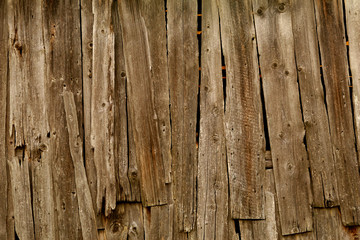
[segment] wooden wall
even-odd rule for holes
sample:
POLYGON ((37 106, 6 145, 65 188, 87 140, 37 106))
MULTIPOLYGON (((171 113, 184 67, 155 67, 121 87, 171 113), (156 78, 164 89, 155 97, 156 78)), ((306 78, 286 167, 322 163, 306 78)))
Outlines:
POLYGON ((206 240, 211 239, 254 240, 327 239, 351 240, 360 239, 360 186, 359 163, 360 139, 360 0, 68 0, 0 0, 0 240, 56 239, 147 239, 206 240))

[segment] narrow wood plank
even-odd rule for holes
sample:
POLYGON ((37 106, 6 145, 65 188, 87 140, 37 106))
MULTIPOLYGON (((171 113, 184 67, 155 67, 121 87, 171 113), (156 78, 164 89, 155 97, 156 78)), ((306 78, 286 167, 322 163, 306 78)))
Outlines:
POLYGON ((312 200, 308 167, 308 158, 303 141, 305 133, 300 106, 294 51, 294 44, 292 31, 291 8, 289 1, 281 1, 253 0, 253 8, 255 13, 255 24, 259 50, 261 71, 263 80, 263 85, 270 141, 277 196, 279 204, 282 234, 285 235, 304 232, 312 230, 312 219, 311 206, 312 200))
POLYGON ((221 70, 221 49, 218 8, 215 0, 207 0, 202 2, 202 8, 203 12, 202 25, 201 72, 200 101, 200 131, 198 163, 198 190, 197 233, 198 239, 228 239, 228 182, 225 143, 224 118, 224 101, 221 70))
POLYGON ((144 239, 144 222, 142 206, 140 203, 118 203, 116 208, 109 216, 106 220, 105 231, 107 240, 139 240, 144 239))
POLYGON ((167 50, 166 22, 165 21, 165 1, 161 0, 152 0, 154 1, 142 0, 141 3, 141 15, 143 19, 142 22, 144 30, 147 55, 150 73, 150 80, 153 86, 151 95, 152 95, 154 106, 154 118, 157 128, 164 171, 166 184, 167 183, 171 182, 171 139, 170 116, 169 103, 170 105, 169 92, 168 61, 167 50))
POLYGON ((70 150, 74 166, 77 195, 82 233, 83 239, 97 239, 97 229, 93 204, 84 166, 83 163, 83 144, 80 135, 79 136, 78 122, 76 110, 76 106, 73 93, 66 91, 63 94, 65 111, 66 115, 67 127, 69 135, 69 140, 70 150))
MULTIPOLYGON (((349 44, 349 49, 348 53, 352 78, 352 95, 353 109, 357 148, 358 152, 360 151, 360 67, 359 69, 360 62, 360 58, 358 57, 360 53, 359 37, 360 23, 360 18, 359 14, 360 8, 360 2, 355 0, 344 0, 345 6, 346 26, 349 44)), ((359 162, 359 155, 358 157, 358 164, 359 162)))
POLYGON ((262 116, 262 107, 260 93, 260 83, 259 76, 255 34, 252 11, 252 5, 251 0, 241 1, 222 0, 220 3, 220 17, 222 48, 224 53, 226 69, 226 106, 225 110, 226 142, 229 176, 231 216, 236 219, 264 219, 264 198, 263 185, 265 173, 265 141, 262 116))
POLYGON ((143 211, 144 211, 144 224, 145 236, 145 240, 154 240, 161 239, 168 240, 173 239, 172 237, 172 233, 170 230, 171 219, 170 216, 170 210, 169 205, 162 205, 164 206, 145 207, 143 211))
POLYGON ((117 195, 117 201, 135 201, 140 202, 140 181, 139 176, 130 174, 130 165, 134 165, 137 169, 136 158, 129 154, 130 147, 128 141, 128 124, 127 101, 127 86, 126 81, 127 81, 124 55, 123 50, 123 42, 121 28, 120 11, 118 2, 114 1, 112 8, 112 22, 115 38, 115 93, 115 122, 114 131, 115 137, 114 141, 115 145, 115 155, 116 175, 118 179, 118 185, 119 189, 117 195))
POLYGON ((100 2, 94 1, 93 9, 94 17, 94 26, 93 30, 94 34, 93 57, 93 75, 92 84, 91 107, 91 143, 94 149, 94 158, 97 175, 97 194, 96 203, 97 207, 96 211, 100 212, 104 201, 105 207, 105 215, 107 216, 116 206, 116 182, 115 173, 114 150, 114 81, 115 67, 114 44, 114 33, 111 24, 111 5, 112 1, 108 1, 100 2))
POLYGON ((313 206, 318 207, 333 207, 339 204, 338 198, 334 159, 331 149, 331 139, 329 125, 324 96, 323 88, 320 75, 318 41, 316 33, 316 26, 314 10, 314 5, 312 1, 303 2, 299 0, 292 3, 292 12, 293 30, 295 45, 296 60, 303 112, 304 121, 306 132, 306 140, 311 169, 311 176, 313 192, 313 206))
POLYGON ((7 214, 8 208, 7 204, 8 198, 7 193, 8 189, 7 172, 7 166, 6 161, 7 157, 6 150, 6 137, 7 133, 6 128, 7 123, 6 122, 7 90, 8 68, 8 41, 9 41, 7 17, 7 1, 0 1, 0 26, 4 26, 0 28, 0 139, 2 139, 0 142, 0 208, 0 239, 7 240, 7 214))
POLYGON ((66 117, 63 98, 62 94, 64 89, 70 91, 74 94, 78 124, 81 139, 83 136, 82 127, 83 123, 82 90, 81 42, 80 21, 80 7, 78 1, 64 2, 51 1, 41 5, 43 15, 42 20, 44 32, 42 35, 44 40, 46 57, 45 58, 46 66, 44 63, 47 82, 45 82, 46 95, 45 108, 49 127, 48 131, 45 135, 41 135, 41 139, 50 139, 46 149, 48 149, 41 154, 42 164, 50 164, 53 188, 53 196, 48 196, 48 198, 52 198, 53 208, 55 210, 56 234, 55 238, 62 239, 82 239, 82 234, 77 195, 74 167, 71 155, 68 134, 66 127, 66 117))
POLYGON ((197 160, 196 137, 196 126, 198 83, 199 74, 198 46, 196 31, 197 27, 197 1, 193 0, 189 1, 183 1, 167 0, 168 36, 169 79, 170 83, 171 117, 172 157, 172 171, 175 208, 175 216, 174 227, 175 231, 182 231, 189 232, 194 228, 196 215, 196 182, 197 160))
MULTIPOLYGON (((29 161, 28 157, 23 158, 23 156, 15 156, 8 160, 9 168, 9 172, 11 179, 11 183, 14 206, 15 229, 17 236, 21 239, 34 239, 34 227, 32 210, 31 203, 30 183, 29 172, 29 161)), ((23 152, 20 153, 23 154, 23 152)))
POLYGON ((360 178, 359 174, 355 143, 354 128, 351 107, 351 102, 349 88, 349 77, 344 27, 343 16, 343 8, 342 1, 338 0, 334 1, 325 1, 315 0, 317 27, 326 92, 326 100, 330 126, 330 130, 333 146, 332 148, 335 159, 335 167, 336 171, 342 221, 345 226, 360 225, 360 178))
POLYGON ((129 132, 129 144, 134 143, 134 148, 131 154, 136 154, 137 165, 139 169, 141 182, 141 196, 144 206, 162 205, 166 203, 165 170, 161 148, 161 142, 160 129, 163 129, 159 124, 160 116, 156 109, 155 105, 159 99, 155 100, 156 96, 154 92, 156 87, 151 75, 153 70, 150 53, 150 45, 148 31, 145 21, 141 14, 141 2, 127 0, 120 2, 120 13, 122 25, 123 44, 126 65, 128 106, 129 132))
POLYGON ((84 152, 85 166, 87 178, 91 194, 94 207, 96 207, 96 193, 97 189, 96 169, 94 161, 94 152, 91 145, 91 104, 92 74, 93 76, 92 70, 93 58, 92 60, 93 50, 93 25, 92 0, 81 0, 81 40, 82 62, 82 73, 83 95, 84 133, 84 152))

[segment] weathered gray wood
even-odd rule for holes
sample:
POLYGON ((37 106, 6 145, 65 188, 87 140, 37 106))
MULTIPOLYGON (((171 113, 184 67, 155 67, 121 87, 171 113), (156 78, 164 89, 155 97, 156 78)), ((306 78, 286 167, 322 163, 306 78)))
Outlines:
POLYGON ((331 141, 328 118, 326 110, 323 87, 321 81, 318 43, 314 10, 314 5, 312 1, 303 1, 297 0, 292 3, 292 12, 293 30, 295 45, 296 60, 303 112, 303 116, 306 130, 306 139, 311 169, 311 174, 314 199, 313 206, 318 207, 331 207, 339 204, 338 198, 333 155, 331 149, 331 141))
POLYGON ((8 208, 7 204, 8 198, 7 194, 8 188, 8 179, 6 159, 7 159, 6 150, 6 137, 7 133, 6 128, 6 114, 7 98, 7 94, 8 62, 8 34, 7 11, 7 6, 6 1, 0 1, 0 26, 2 26, 0 29, 0 140, 1 138, 0 145, 0 200, 0 239, 7 240, 7 214, 8 208))
POLYGON ((115 145, 115 155, 116 175, 118 179, 118 185, 119 189, 117 193, 117 201, 140 201, 140 193, 139 176, 131 176, 129 172, 129 166, 131 161, 136 167, 136 158, 129 155, 128 130, 127 97, 127 87, 126 82, 127 80, 126 75, 125 62, 123 50, 123 43, 121 29, 121 23, 119 13, 119 5, 117 1, 114 1, 112 8, 112 23, 115 36, 115 94, 115 122, 114 131, 115 137, 114 141, 115 145), (133 179, 132 182, 129 178, 133 179))
MULTIPOLYGON (((17 236, 21 239, 34 239, 34 227, 32 210, 31 203, 30 183, 29 174, 29 160, 27 155, 24 160, 23 156, 15 156, 8 160, 9 168, 9 172, 11 179, 11 183, 14 206, 15 229, 17 236)), ((23 154, 23 152, 20 153, 23 154)))
MULTIPOLYGON (((156 104, 161 99, 154 99, 160 97, 155 93, 158 89, 152 76, 157 70, 152 67, 160 68, 159 63, 153 65, 151 61, 151 50, 153 45, 150 43, 156 40, 150 40, 149 34, 150 30, 147 27, 141 12, 141 2, 128 0, 120 2, 120 13, 122 25, 123 44, 126 65, 128 106, 129 130, 129 136, 134 139, 129 139, 130 144, 134 142, 134 148, 141 178, 141 196, 144 206, 160 205, 166 203, 165 172, 166 168, 164 165, 162 153, 162 142, 160 133, 163 128, 159 124, 162 114, 158 111, 156 104)), ((162 24, 158 22, 152 24, 162 24)))
POLYGON ((106 220, 105 231, 107 240, 139 240, 144 239, 144 223, 143 212, 142 207, 140 203, 119 203, 116 208, 109 216, 106 220))
POLYGON ((281 1, 253 0, 253 8, 255 13, 255 21, 259 50, 261 71, 263 79, 263 85, 271 149, 277 196, 279 203, 281 226, 283 235, 299 233, 312 230, 312 221, 311 206, 312 200, 308 167, 308 158, 303 141, 305 133, 300 106, 294 51, 294 44, 292 31, 291 12, 291 6, 289 1, 281 1))
POLYGON ((231 217, 238 219, 264 219, 264 199, 263 184, 265 172, 265 141, 262 116, 262 107, 260 93, 260 86, 254 24, 253 20, 251 0, 241 0, 237 1, 227 0, 220 0, 220 18, 222 47, 224 53, 226 69, 226 102, 225 109, 226 143, 229 176, 231 217))
POLYGON ((93 34, 93 73, 92 84, 91 107, 91 143, 94 149, 94 158, 97 175, 97 194, 96 203, 97 207, 96 211, 100 212, 102 207, 102 203, 105 202, 105 216, 109 215, 111 211, 116 208, 116 182, 115 173, 114 150, 114 87, 115 64, 114 41, 114 33, 111 24, 111 8, 112 0, 101 2, 93 1, 94 24, 93 34))
MULTIPOLYGON (((352 93, 353 109, 356 138, 357 150, 360 151, 360 67, 360 60, 359 56, 360 52, 359 32, 360 28, 360 18, 359 14, 360 8, 360 2, 355 0, 344 0, 345 5, 346 25, 349 44, 349 57, 350 67, 352 76, 352 93)), ((358 157, 358 163, 359 161, 359 155, 358 157)))
POLYGON ((155 240, 160 239, 169 240, 174 238, 172 238, 171 225, 170 210, 169 205, 164 205, 162 206, 145 207, 143 211, 144 211, 144 224, 145 236, 145 240, 155 240))
POLYGON ((317 29, 319 41, 326 93, 326 100, 330 126, 330 130, 333 146, 332 148, 335 159, 335 167, 336 171, 342 221, 345 226, 360 225, 360 181, 355 143, 354 128, 351 107, 351 102, 349 88, 349 77, 344 27, 343 20, 343 8, 342 1, 338 0, 334 1, 325 1, 316 0, 315 5, 316 9, 317 29))
MULTIPOLYGON (((52 200, 53 206, 52 208, 55 212, 56 234, 55 238, 64 239, 82 239, 82 235, 75 179, 74 167, 70 151, 68 132, 66 128, 66 117, 62 93, 64 89, 73 93, 75 102, 79 129, 81 139, 83 135, 82 128, 83 123, 82 104, 82 81, 81 52, 80 11, 79 6, 79 2, 74 1, 64 2, 58 2, 54 1, 44 4, 39 2, 43 13, 42 20, 42 26, 44 33, 35 36, 39 37, 43 37, 45 45, 45 63, 46 80, 45 85, 46 99, 38 102, 45 102, 45 108, 49 126, 47 132, 41 135, 41 140, 48 139, 48 144, 41 156, 40 164, 50 164, 50 175, 53 178, 47 181, 53 184, 53 195, 46 196, 52 200)), ((41 171, 36 174, 41 176, 41 171)), ((34 82, 34 88, 38 88, 34 82)), ((40 194, 46 194, 44 191, 40 194)))
POLYGON ((215 0, 207 0, 202 2, 202 8, 203 12, 202 25, 201 72, 200 101, 200 127, 198 165, 198 189, 197 234, 198 239, 227 239, 228 235, 228 182, 225 143, 224 118, 224 100, 222 84, 221 65, 221 49, 218 8, 215 0))
POLYGON ((196 216, 196 178, 197 160, 196 137, 196 126, 198 83, 199 74, 198 67, 198 45, 196 33, 197 23, 197 1, 193 0, 189 1, 185 1, 167 0, 168 34, 169 79, 170 83, 172 150, 172 170, 175 211, 175 216, 174 227, 175 231, 182 231, 189 232, 194 228, 196 216))
POLYGON ((73 93, 66 91, 63 94, 65 111, 68 131, 69 135, 69 142, 72 159, 74 166, 77 195, 82 233, 83 239, 97 239, 97 232, 95 216, 90 190, 87 179, 85 169, 83 163, 83 144, 80 135, 78 127, 78 122, 75 103, 73 93))

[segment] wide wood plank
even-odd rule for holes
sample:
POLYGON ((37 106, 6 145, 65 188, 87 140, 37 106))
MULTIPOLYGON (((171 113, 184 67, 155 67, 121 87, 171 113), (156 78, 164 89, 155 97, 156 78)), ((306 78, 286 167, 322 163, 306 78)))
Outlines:
POLYGON ((360 180, 356 150, 354 129, 349 86, 349 75, 344 25, 343 20, 343 6, 341 0, 330 1, 316 0, 315 5, 316 9, 317 29, 319 41, 326 93, 326 100, 330 126, 330 130, 333 146, 332 148, 335 159, 335 165, 342 220, 343 224, 348 226, 355 225, 360 225, 360 180))
POLYGON ((265 172, 265 137, 263 128, 261 97, 255 34, 252 11, 252 5, 251 0, 240 1, 222 0, 220 3, 220 17, 222 48, 224 53, 226 69, 226 105, 225 110, 226 144, 229 174, 230 194, 231 217, 238 219, 264 219, 264 199, 263 184, 265 172))
POLYGON ((228 235, 228 182, 225 143, 224 116, 224 101, 221 70, 221 49, 218 8, 216 0, 204 0, 202 3, 202 29, 201 68, 200 107, 200 127, 198 165, 198 201, 197 224, 197 239, 227 239, 228 235))
POLYGON ((135 1, 125 0, 120 2, 120 13, 122 25, 123 46, 126 65, 128 108, 129 132, 129 143, 133 144, 134 148, 131 154, 136 154, 136 159, 139 172, 130 173, 136 175, 140 173, 141 196, 144 206, 149 206, 165 204, 167 200, 165 184, 166 180, 165 166, 163 160, 162 149, 162 142, 160 133, 163 126, 159 124, 160 116, 155 105, 159 99, 154 100, 157 97, 155 83, 152 76, 153 66, 151 60, 151 51, 150 46, 153 40, 149 40, 149 35, 147 27, 141 14, 142 3, 135 1))
POLYGON ((268 125, 277 196, 279 204, 282 234, 284 235, 304 232, 312 230, 312 221, 311 206, 312 200, 308 167, 309 164, 306 150, 303 142, 305 131, 300 107, 299 92, 297 81, 297 72, 295 62, 291 15, 291 6, 289 1, 261 0, 253 0, 253 8, 255 13, 255 21, 258 44, 266 110, 268 125))
POLYGON ((318 41, 316 33, 316 26, 314 10, 314 5, 312 1, 301 1, 300 0, 292 2, 292 11, 293 31, 295 44, 296 62, 298 74, 298 81, 299 81, 304 122, 306 131, 306 140, 311 169, 311 176, 314 199, 313 206, 318 207, 331 207, 339 205, 335 172, 334 160, 332 152, 331 139, 329 125, 320 73, 320 67, 318 41))
POLYGON ((183 231, 188 232, 194 229, 196 213, 196 183, 197 161, 196 134, 196 128, 197 102, 199 71, 198 70, 198 45, 196 33, 197 23, 197 1, 193 0, 189 1, 185 1, 167 0, 168 36, 169 79, 170 87, 171 112, 172 162, 172 186, 174 197, 175 212, 174 231, 183 231))

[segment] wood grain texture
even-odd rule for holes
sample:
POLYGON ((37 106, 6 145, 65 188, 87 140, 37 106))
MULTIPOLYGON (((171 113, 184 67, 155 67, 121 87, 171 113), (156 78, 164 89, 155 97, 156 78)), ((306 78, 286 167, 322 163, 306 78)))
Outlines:
POLYGON ((262 116, 262 107, 260 95, 260 86, 255 34, 252 11, 252 4, 250 0, 242 1, 232 1, 222 0, 220 3, 220 17, 222 48, 224 53, 226 69, 226 106, 225 110, 226 142, 229 175, 231 216, 237 219, 264 219, 264 197, 263 186, 265 170, 265 141, 262 116))
POLYGON ((196 134, 197 101, 199 72, 198 53, 198 44, 196 36, 197 18, 197 4, 196 0, 186 1, 171 0, 167 2, 168 34, 169 81, 170 87, 171 112, 172 160, 172 180, 174 193, 175 217, 174 225, 175 231, 182 231, 189 232, 194 228, 196 221, 196 183, 197 161, 196 134))
POLYGON ((79 2, 63 2, 52 1, 41 4, 43 15, 42 19, 44 32, 43 35, 45 51, 45 71, 47 80, 45 83, 46 95, 45 108, 48 124, 48 128, 43 129, 48 131, 40 137, 42 140, 47 139, 49 142, 45 151, 42 152, 40 164, 50 164, 50 173, 51 179, 46 183, 52 183, 53 187, 53 195, 46 196, 52 200, 53 207, 48 209, 54 209, 56 228, 55 237, 47 238, 70 239, 82 239, 82 233, 79 212, 74 167, 71 155, 68 134, 66 127, 66 117, 62 93, 64 89, 73 93, 75 102, 79 129, 81 138, 83 137, 82 84, 81 49, 80 14, 79 2))
MULTIPOLYGON (((149 30, 144 21, 144 17, 141 11, 143 6, 141 1, 121 1, 120 6, 120 13, 122 25, 123 46, 126 65, 127 85, 129 130, 130 144, 133 143, 138 169, 140 173, 141 195, 142 201, 145 206, 161 205, 166 203, 166 190, 165 186, 166 178, 166 168, 163 161, 161 146, 163 142, 160 133, 162 128, 159 122, 162 113, 158 112, 155 104, 159 99, 155 100, 157 91, 152 74, 152 65, 150 53, 153 46, 149 37, 149 30)), ((157 62, 154 67, 160 68, 157 62)), ((136 176, 138 172, 130 173, 136 176)), ((154 23, 154 25, 161 24, 160 22, 154 23)), ((160 48, 159 51, 164 51, 160 48)))
POLYGON ((295 46, 296 60, 301 97, 301 102, 303 110, 303 115, 306 132, 306 138, 307 148, 311 169, 311 176, 313 192, 313 207, 331 207, 339 205, 334 160, 332 152, 331 139, 328 119, 320 73, 320 67, 318 41, 316 33, 316 26, 314 10, 314 5, 312 1, 293 1, 292 6, 292 14, 294 41, 295 46))
POLYGON ((8 188, 7 164, 6 161, 7 157, 6 150, 7 143, 6 138, 7 133, 6 129, 7 123, 6 124, 7 102, 7 94, 8 62, 8 36, 7 9, 6 1, 0 1, 0 26, 4 26, 0 28, 0 140, 1 138, 0 145, 0 200, 0 239, 7 240, 7 216, 8 206, 7 202, 8 198, 7 194, 8 188))
POLYGON ((355 143, 355 138, 349 86, 349 77, 344 26, 343 21, 343 8, 342 1, 328 1, 316 0, 315 5, 316 9, 317 29, 323 69, 326 92, 326 99, 333 147, 333 152, 335 159, 335 167, 336 171, 342 221, 345 226, 360 225, 360 182, 355 143))
POLYGON ((158 240, 156 239, 167 240, 174 239, 172 235, 171 226, 172 222, 170 216, 170 210, 169 205, 162 205, 164 206, 159 206, 147 207, 143 209, 144 215, 144 224, 145 236, 145 240, 158 240))
POLYGON ((282 233, 284 235, 299 233, 312 230, 312 219, 311 208, 312 198, 310 186, 310 181, 308 169, 309 166, 307 154, 303 141, 305 133, 300 106, 294 51, 294 46, 291 17, 291 5, 289 1, 281 1, 253 0, 253 8, 255 13, 255 23, 259 49, 261 72, 262 73, 264 94, 274 172, 277 196, 279 203, 282 233))
POLYGON ((105 228, 106 240, 139 240, 144 239, 144 221, 143 212, 142 208, 141 203, 119 203, 116 208, 109 216, 106 220, 105 228))
POLYGON ((203 15, 202 24, 201 73, 200 100, 200 122, 198 168, 198 187, 197 235, 197 239, 228 239, 228 182, 225 143, 224 118, 224 101, 221 70, 221 49, 218 8, 215 0, 204 0, 202 4, 203 15))

